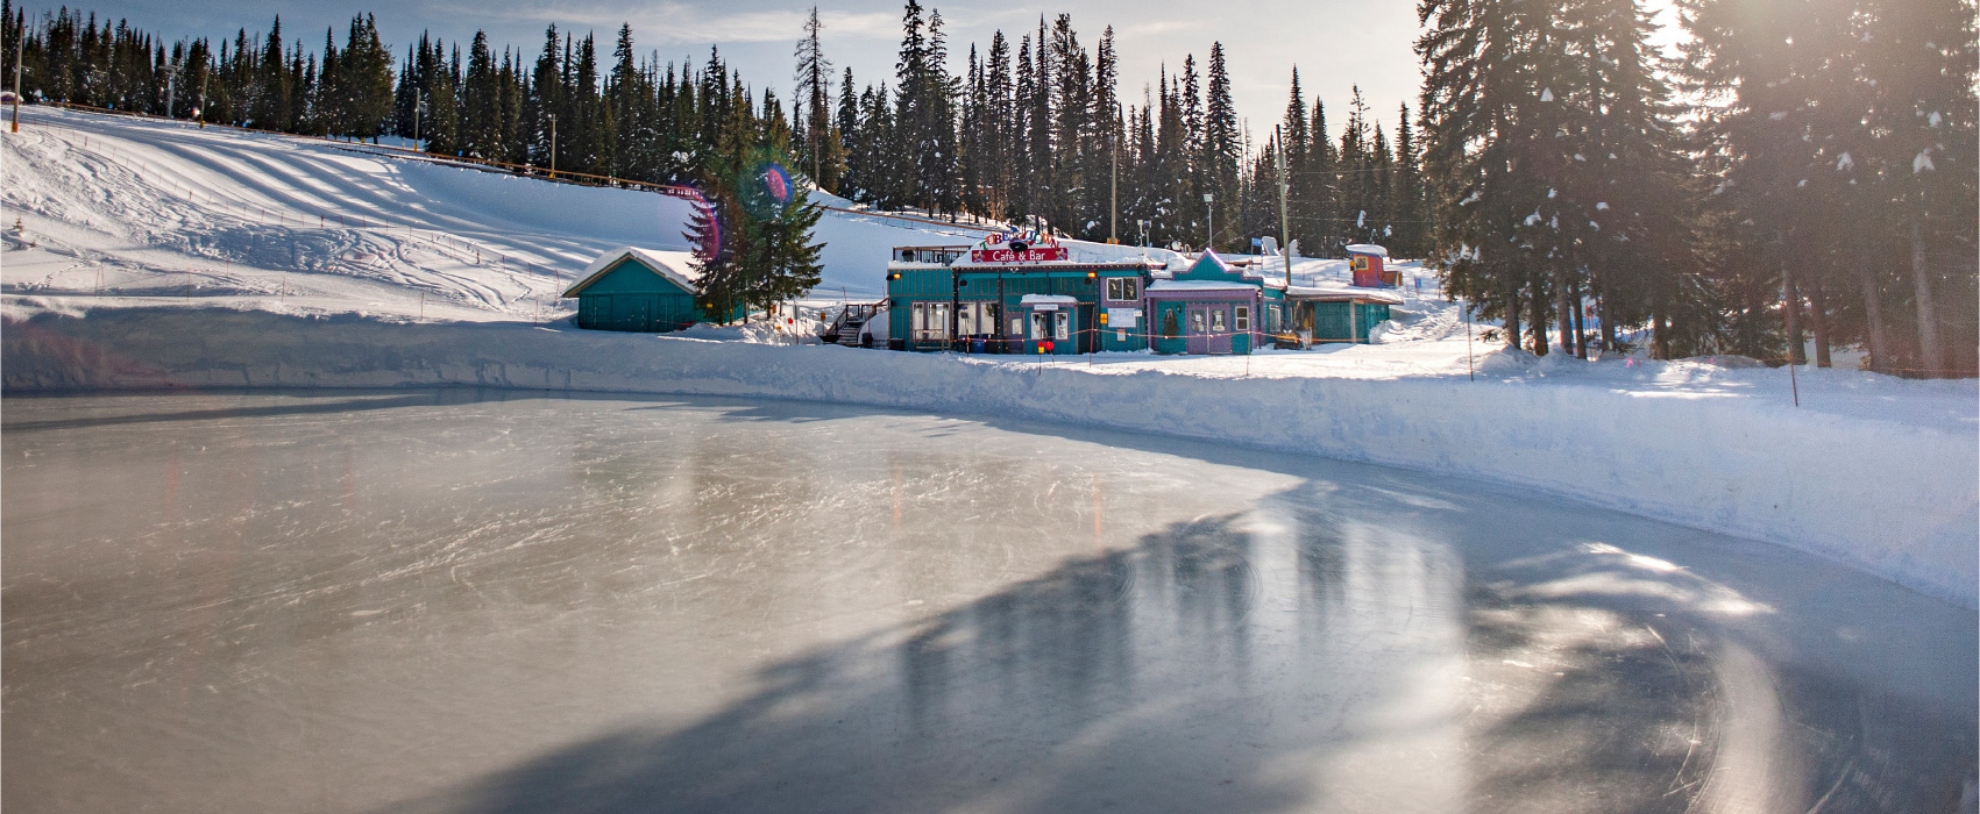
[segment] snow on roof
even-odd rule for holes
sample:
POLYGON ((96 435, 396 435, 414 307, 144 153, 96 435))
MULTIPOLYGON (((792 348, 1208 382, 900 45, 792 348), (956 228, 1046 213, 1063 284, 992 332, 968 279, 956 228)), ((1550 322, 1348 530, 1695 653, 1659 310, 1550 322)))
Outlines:
POLYGON ((1156 281, 1147 286, 1150 292, 1167 291, 1254 291, 1259 289, 1261 285, 1238 282, 1199 280, 1182 280, 1165 279, 1156 281))
POLYGON ((1345 247, 1348 252, 1362 254, 1370 254, 1383 257, 1389 257, 1388 252, 1384 246, 1373 244, 1352 244, 1345 247))
POLYGON ((1077 304, 1077 299, 1071 296, 1063 295, 1028 294, 1021 297, 1020 304, 1025 306, 1036 305, 1070 305, 1077 304))
POLYGON ((1399 293, 1389 290, 1350 286, 1309 285, 1303 286, 1296 285, 1286 289, 1287 296, 1297 298, 1322 299, 1359 299, 1395 305, 1405 303, 1405 298, 1399 293))
POLYGON ((621 260, 630 256, 670 281, 691 292, 696 290, 699 273, 693 266, 694 256, 692 252, 658 250, 635 247, 622 247, 602 253, 578 275, 579 281, 560 296, 567 298, 574 297, 621 260))

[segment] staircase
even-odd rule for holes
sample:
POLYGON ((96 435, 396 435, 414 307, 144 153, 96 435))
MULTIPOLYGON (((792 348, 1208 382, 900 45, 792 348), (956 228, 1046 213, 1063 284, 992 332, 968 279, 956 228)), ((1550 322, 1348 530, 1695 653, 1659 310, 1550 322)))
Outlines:
POLYGON ((860 336, 865 320, 864 318, 842 316, 838 326, 837 343, 844 346, 855 347, 860 346, 860 336))

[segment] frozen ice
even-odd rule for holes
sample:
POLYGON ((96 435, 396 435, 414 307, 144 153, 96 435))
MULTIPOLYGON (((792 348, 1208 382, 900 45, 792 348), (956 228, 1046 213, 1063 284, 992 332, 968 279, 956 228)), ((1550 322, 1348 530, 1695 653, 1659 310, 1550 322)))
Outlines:
POLYGON ((1448 477, 1044 424, 749 400, 553 396, 448 390, 10 398, 4 406, 6 807, 26 811, 1090 811, 1809 810, 1912 811, 1955 800, 1973 760, 1977 637, 1973 613, 1803 554, 1448 477))

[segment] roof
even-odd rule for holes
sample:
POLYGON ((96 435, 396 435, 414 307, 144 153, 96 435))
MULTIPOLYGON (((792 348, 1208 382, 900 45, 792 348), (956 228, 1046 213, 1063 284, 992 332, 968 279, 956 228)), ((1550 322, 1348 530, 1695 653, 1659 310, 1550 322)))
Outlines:
POLYGON ((1357 299, 1396 305, 1402 304, 1406 301, 1401 294, 1392 290, 1350 286, 1300 286, 1296 285, 1286 289, 1288 298, 1303 299, 1328 300, 1357 299))
POLYGON ((1021 297, 1020 305, 1072 305, 1078 302, 1075 297, 1064 295, 1028 294, 1021 297))
POLYGON ((1388 252, 1384 246, 1373 244, 1352 244, 1345 247, 1346 251, 1355 254, 1369 254, 1384 257, 1389 257, 1388 252))
POLYGON ((578 275, 579 281, 560 296, 565 298, 574 297, 604 275, 622 260, 630 257, 664 278, 690 292, 696 291, 699 274, 693 267, 694 256, 692 252, 656 250, 633 247, 622 247, 602 253, 578 275))
POLYGON ((1262 286, 1253 283, 1206 280, 1178 280, 1169 279, 1155 281, 1148 286, 1147 290, 1151 292, 1176 291, 1258 291, 1262 286))

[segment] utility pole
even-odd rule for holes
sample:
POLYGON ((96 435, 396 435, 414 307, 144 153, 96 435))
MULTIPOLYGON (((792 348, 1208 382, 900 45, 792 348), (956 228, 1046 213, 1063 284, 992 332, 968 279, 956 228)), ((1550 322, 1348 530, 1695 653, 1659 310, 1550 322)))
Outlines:
POLYGON ((1281 128, 1275 125, 1274 136, 1274 149, 1276 160, 1280 198, 1281 230, 1281 243, 1280 250, 1284 260, 1285 282, 1289 289, 1292 284, 1292 266, 1290 252, 1288 201, 1288 184, 1284 145, 1281 139, 1281 128))
POLYGON ((556 134, 556 124, 557 118, 555 114, 548 114, 551 127, 550 169, 549 176, 553 180, 556 176, 556 162, 557 152, 556 143, 557 139, 556 134))
POLYGON ((176 83, 176 79, 180 71, 180 64, 175 58, 167 71, 168 86, 166 115, 168 120, 174 119, 176 83))
POLYGON ((13 117, 10 130, 17 133, 18 129, 20 113, 20 103, 22 92, 22 63, 24 52, 25 29, 17 37, 16 69, 14 86, 13 117))
POLYGON ((1214 243, 1214 193, 1203 193, 1203 200, 1207 206, 1206 225, 1206 251, 1212 250, 1214 243))
MULTIPOLYGON (((1109 244, 1119 244, 1117 231, 1118 211, 1118 155, 1119 137, 1118 128, 1110 126, 1112 130, 1111 138, 1112 142, 1110 176, 1110 231, 1109 244)), ((1116 124, 1118 123, 1118 112, 1116 124)))

